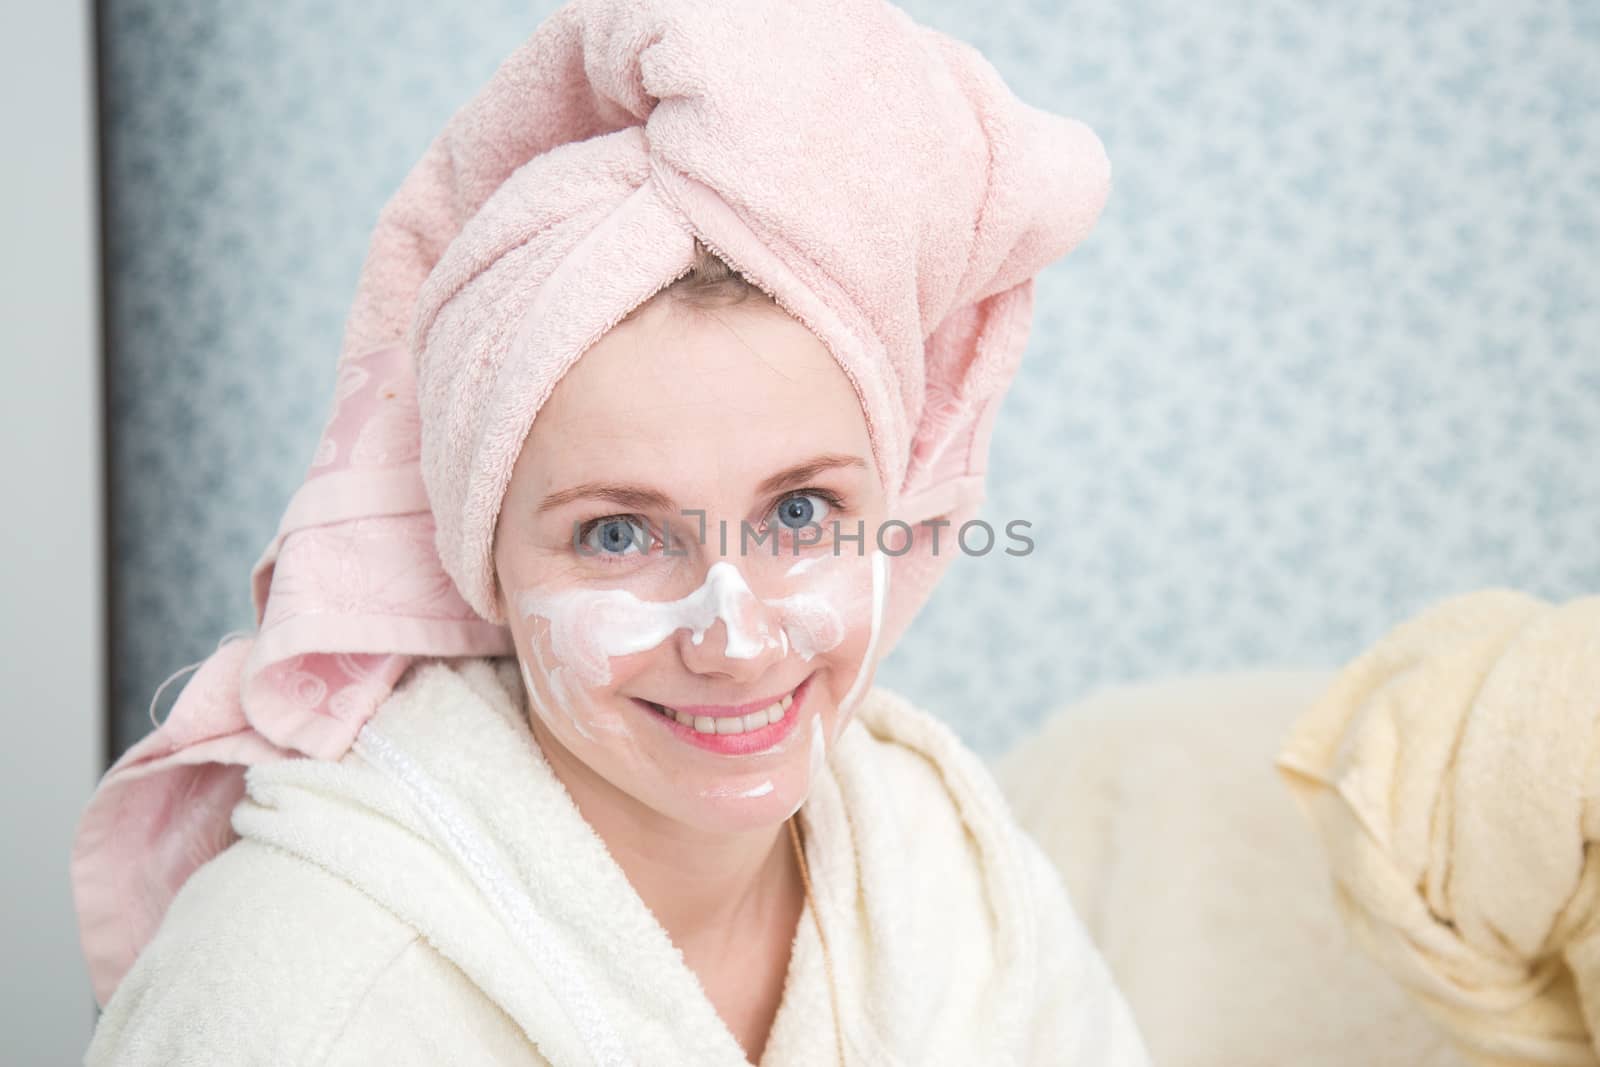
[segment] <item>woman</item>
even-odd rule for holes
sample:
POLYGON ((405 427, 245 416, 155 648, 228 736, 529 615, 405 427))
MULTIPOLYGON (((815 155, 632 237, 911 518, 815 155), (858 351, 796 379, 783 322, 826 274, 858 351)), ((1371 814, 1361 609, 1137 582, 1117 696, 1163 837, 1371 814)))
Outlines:
POLYGON ((446 129, 383 212, 352 313, 332 415, 311 472, 256 573, 260 632, 222 647, 185 689, 166 724, 113 767, 83 820, 73 865, 85 946, 105 1008, 90 1063, 1145 1063, 1131 1017, 1041 852, 1015 825, 979 761, 936 721, 870 682, 949 560, 937 533, 976 514, 991 420, 1026 338, 1032 275, 1086 234, 1107 194, 1105 156, 1087 128, 1018 103, 978 55, 878 2, 596 3, 572 3, 544 25, 446 129))

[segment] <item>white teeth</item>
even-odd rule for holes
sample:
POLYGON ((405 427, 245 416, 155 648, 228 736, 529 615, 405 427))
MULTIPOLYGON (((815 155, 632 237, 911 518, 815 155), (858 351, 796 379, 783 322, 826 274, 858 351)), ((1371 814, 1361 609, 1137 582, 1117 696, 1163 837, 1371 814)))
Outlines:
POLYGON ((764 709, 741 716, 716 717, 706 716, 693 716, 656 704, 652 705, 665 716, 700 733, 722 735, 737 734, 761 729, 782 719, 793 702, 791 693, 764 709))

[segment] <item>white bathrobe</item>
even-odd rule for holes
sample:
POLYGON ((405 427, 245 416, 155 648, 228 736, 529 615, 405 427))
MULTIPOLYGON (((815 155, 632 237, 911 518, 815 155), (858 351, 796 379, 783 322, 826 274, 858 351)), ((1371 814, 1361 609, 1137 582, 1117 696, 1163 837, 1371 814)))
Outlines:
MULTIPOLYGON (((276 1067, 635 1064, 641 1067, 740 1067, 748 1062, 680 954, 551 771, 527 727, 520 682, 511 660, 468 660, 414 668, 341 762, 293 760, 253 768, 232 822, 242 838, 194 874, 105 1010, 86 1059, 92 1065, 270 1064, 276 1067)), ((800 920, 779 1011, 761 1061, 762 1067, 813 1067, 836 1062, 833 1013, 816 923, 823 925, 833 957, 848 1065, 1056 1064, 1074 1067, 1144 1067, 1148 1060, 1130 1012, 1041 850, 1018 828, 987 771, 946 726, 889 692, 874 689, 840 738, 800 813, 816 900, 800 920)))

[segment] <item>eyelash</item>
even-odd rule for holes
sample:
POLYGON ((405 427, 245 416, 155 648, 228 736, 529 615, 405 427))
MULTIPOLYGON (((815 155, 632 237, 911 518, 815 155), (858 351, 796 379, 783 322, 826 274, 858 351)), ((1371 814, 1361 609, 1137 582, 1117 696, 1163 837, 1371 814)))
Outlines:
MULTIPOLYGON (((632 513, 599 516, 583 521, 578 529, 577 544, 583 544, 595 529, 606 522, 634 520, 640 525, 646 527, 653 541, 657 539, 657 533, 643 516, 632 513)), ((790 491, 774 499, 766 514, 769 518, 778 506, 790 498, 812 495, 823 499, 831 509, 847 511, 849 507, 843 497, 828 490, 813 487, 790 491)), ((607 552, 579 553, 574 544, 572 550, 587 559, 600 559, 605 566, 613 566, 638 553, 611 553, 607 552)))

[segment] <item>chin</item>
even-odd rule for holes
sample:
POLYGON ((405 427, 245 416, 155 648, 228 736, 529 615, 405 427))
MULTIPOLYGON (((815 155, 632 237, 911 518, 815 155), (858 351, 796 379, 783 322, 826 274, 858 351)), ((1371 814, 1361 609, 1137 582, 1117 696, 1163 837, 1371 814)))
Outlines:
POLYGON ((702 798, 696 806, 695 825, 709 832, 729 834, 756 832, 780 827, 803 803, 805 794, 787 795, 776 790, 761 798, 702 798))
POLYGON ((753 769, 716 777, 689 778, 661 782, 659 803, 651 803, 649 798, 638 797, 651 807, 681 823, 711 833, 747 833, 778 827, 794 814, 809 796, 814 781, 808 773, 808 753, 802 748, 783 764, 759 770, 753 769))

